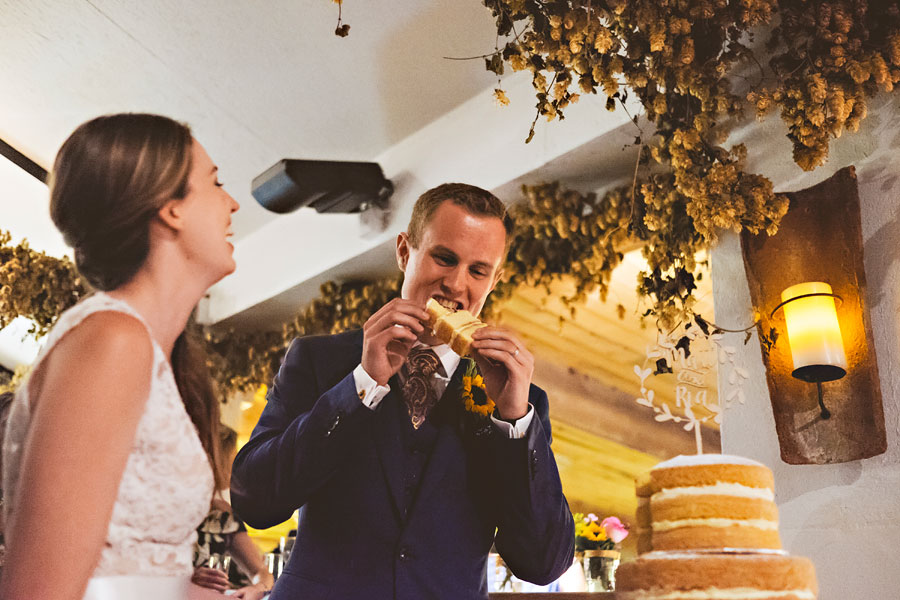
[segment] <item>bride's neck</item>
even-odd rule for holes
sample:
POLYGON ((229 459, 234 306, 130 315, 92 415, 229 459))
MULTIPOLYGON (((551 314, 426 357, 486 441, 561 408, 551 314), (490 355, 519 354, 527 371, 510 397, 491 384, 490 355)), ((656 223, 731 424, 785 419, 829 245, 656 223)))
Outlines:
POLYGON ((149 263, 141 268, 130 281, 107 294, 111 296, 125 301, 140 314, 147 323, 154 337, 167 356, 171 356, 175 342, 184 329, 193 310, 209 286, 207 282, 198 280, 182 270, 156 267, 149 263))

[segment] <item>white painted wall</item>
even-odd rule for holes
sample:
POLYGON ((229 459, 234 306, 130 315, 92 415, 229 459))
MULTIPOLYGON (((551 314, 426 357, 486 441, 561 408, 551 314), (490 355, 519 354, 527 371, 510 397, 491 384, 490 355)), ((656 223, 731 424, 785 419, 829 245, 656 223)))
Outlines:
MULTIPOLYGON (((882 164, 858 170, 868 296, 887 427, 888 452, 878 457, 836 465, 791 466, 781 461, 758 339, 754 336, 747 345, 738 347, 739 357, 751 374, 744 388, 748 401, 726 412, 722 429, 723 452, 751 457, 774 469, 783 544, 790 553, 810 557, 816 565, 820 589, 819 600, 869 599, 888 600, 900 598, 900 426, 900 309, 897 294, 900 284, 900 173, 892 161, 875 161, 882 164)), ((723 326, 748 323, 751 301, 737 235, 726 232, 712 253, 712 269, 716 322, 723 326)), ((719 380, 720 393, 729 386, 724 377, 719 380)))

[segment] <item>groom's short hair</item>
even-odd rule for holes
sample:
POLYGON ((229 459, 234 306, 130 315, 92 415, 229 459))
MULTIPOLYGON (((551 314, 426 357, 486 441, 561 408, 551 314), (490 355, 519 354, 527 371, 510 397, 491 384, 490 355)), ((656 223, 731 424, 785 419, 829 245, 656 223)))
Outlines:
POLYGON ((412 247, 418 248, 425 229, 439 206, 446 201, 450 201, 477 216, 496 217, 503 222, 506 232, 506 244, 508 249, 512 236, 513 222, 503 202, 489 191, 472 185, 461 183, 445 183, 423 193, 415 203, 407 230, 409 242, 412 247))

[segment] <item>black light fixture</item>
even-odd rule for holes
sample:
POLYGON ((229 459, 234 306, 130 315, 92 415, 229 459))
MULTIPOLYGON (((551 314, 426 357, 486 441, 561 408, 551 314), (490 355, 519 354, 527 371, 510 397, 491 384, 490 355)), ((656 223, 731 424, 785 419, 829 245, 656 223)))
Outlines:
POLYGON ((378 163, 283 159, 252 180, 252 195, 264 208, 277 213, 287 213, 306 206, 314 207, 318 213, 360 213, 371 207, 386 208, 388 200, 393 191, 393 185, 384 176, 378 163))

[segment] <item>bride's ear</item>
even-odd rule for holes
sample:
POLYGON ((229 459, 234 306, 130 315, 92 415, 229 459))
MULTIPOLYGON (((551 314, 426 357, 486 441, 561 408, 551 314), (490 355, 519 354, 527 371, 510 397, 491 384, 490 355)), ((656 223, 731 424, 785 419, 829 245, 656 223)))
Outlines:
POLYGON ((162 224, 174 231, 180 231, 184 226, 184 211, 183 200, 177 199, 172 199, 165 203, 162 208, 158 211, 157 216, 162 224))

